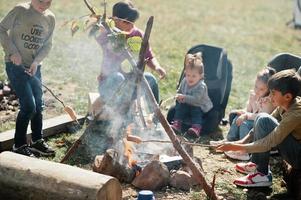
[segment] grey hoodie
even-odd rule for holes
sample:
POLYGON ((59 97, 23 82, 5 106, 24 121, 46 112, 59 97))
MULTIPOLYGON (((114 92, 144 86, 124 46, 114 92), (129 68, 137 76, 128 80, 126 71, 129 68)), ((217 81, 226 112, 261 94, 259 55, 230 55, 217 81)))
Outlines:
POLYGON ((3 47, 5 54, 5 61, 10 63, 10 57, 12 54, 19 53, 22 59, 22 64, 26 66, 30 66, 34 62, 40 63, 46 57, 50 50, 52 45, 52 36, 55 25, 55 17, 53 13, 47 9, 44 13, 40 13, 33 8, 29 2, 15 6, 0 22, 0 41, 3 47))

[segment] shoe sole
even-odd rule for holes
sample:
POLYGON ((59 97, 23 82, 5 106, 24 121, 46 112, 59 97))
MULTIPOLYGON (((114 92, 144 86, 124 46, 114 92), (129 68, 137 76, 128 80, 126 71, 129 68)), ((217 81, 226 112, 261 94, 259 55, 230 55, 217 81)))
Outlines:
MULTIPOLYGON (((13 151, 12 152, 14 153, 25 156, 33 158, 37 158, 36 157, 34 154, 30 155, 23 154, 19 152, 13 151)), ((33 152, 32 151, 32 153, 33 153, 33 152)))
POLYGON ((30 148, 31 151, 38 156, 53 156, 56 154, 54 153, 46 153, 34 148, 30 148))
POLYGON ((272 186, 272 183, 270 182, 261 182, 263 183, 258 183, 250 185, 246 185, 237 183, 234 183, 235 185, 246 188, 250 188, 263 187, 268 187, 272 186))
POLYGON ((247 159, 247 157, 243 158, 240 158, 233 156, 230 155, 225 152, 223 153, 229 158, 235 160, 245 161, 249 161, 250 159, 250 155, 247 159))

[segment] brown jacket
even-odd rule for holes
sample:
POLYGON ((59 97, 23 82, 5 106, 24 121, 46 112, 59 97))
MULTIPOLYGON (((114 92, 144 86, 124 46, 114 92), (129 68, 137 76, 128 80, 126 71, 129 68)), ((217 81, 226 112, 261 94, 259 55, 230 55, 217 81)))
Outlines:
POLYGON ((289 108, 287 112, 283 112, 285 111, 279 107, 277 107, 271 115, 276 118, 279 122, 279 125, 269 134, 265 137, 257 141, 247 144, 246 145, 246 151, 250 153, 256 153, 269 151, 272 147, 276 147, 279 144, 290 134, 295 138, 300 141, 300 146, 301 144, 301 97, 297 96, 294 100, 292 104, 289 108))

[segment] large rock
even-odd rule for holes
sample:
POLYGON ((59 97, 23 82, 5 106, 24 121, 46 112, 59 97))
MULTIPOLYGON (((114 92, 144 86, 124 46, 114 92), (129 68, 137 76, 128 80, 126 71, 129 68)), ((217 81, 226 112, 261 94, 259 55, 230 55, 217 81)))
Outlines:
POLYGON ((0 195, 1 199, 27 200, 84 200, 121 200, 122 196, 121 186, 117 179, 109 176, 103 175, 68 165, 28 157, 10 152, 4 152, 0 154, 0 195))
POLYGON ((171 175, 170 181, 170 185, 175 188, 187 191, 189 191, 192 186, 193 186, 194 182, 194 181, 191 175, 187 172, 180 170, 177 171, 171 175))
POLYGON ((152 162, 145 166, 141 172, 141 174, 135 178, 132 184, 136 187, 140 189, 153 190, 158 190, 165 186, 167 186, 169 181, 170 174, 168 169, 166 165, 158 161, 152 161, 152 162))

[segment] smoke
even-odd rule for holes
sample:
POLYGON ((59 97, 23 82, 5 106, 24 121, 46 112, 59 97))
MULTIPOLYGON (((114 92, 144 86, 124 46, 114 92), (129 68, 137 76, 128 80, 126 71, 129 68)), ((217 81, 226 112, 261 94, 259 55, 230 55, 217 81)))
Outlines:
MULTIPOLYGON (((131 123, 136 124, 132 134, 140 137, 144 140, 170 140, 159 122, 154 122, 154 108, 151 107, 150 99, 145 93, 145 88, 141 88, 141 93, 137 94, 136 77, 128 77, 120 84, 114 81, 105 87, 112 89, 106 91, 98 90, 98 85, 97 76, 100 72, 102 50, 94 39, 87 37, 86 33, 77 33, 74 37, 66 36, 66 31, 57 30, 54 48, 51 55, 52 61, 46 69, 46 73, 55 73, 56 81, 61 80, 65 82, 74 81, 79 87, 79 91, 73 94, 76 99, 77 103, 87 102, 85 92, 98 91, 105 101, 102 114, 109 116, 109 119, 98 122, 92 127, 88 127, 84 134, 86 135, 83 141, 85 149, 91 158, 104 153, 108 148, 112 148, 118 151, 121 156, 123 155, 123 146, 121 142, 125 135, 125 129, 131 123), (140 96, 141 107, 143 111, 141 115, 138 110, 137 95, 140 96), (143 117, 148 123, 148 127, 144 127, 143 117), (54 69, 50 66, 61 66, 54 69)), ((134 158, 141 161, 153 155, 160 154, 170 154, 173 148, 171 144, 153 143, 133 144, 134 152, 134 158)))

